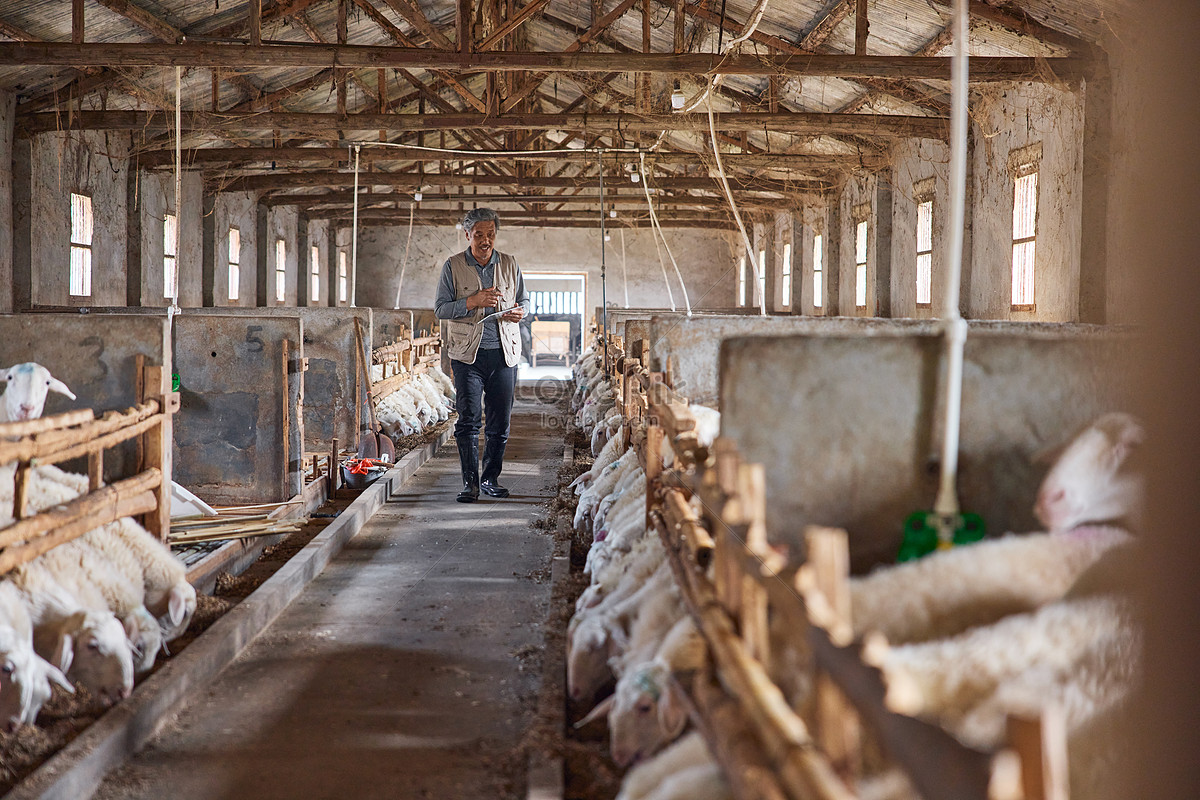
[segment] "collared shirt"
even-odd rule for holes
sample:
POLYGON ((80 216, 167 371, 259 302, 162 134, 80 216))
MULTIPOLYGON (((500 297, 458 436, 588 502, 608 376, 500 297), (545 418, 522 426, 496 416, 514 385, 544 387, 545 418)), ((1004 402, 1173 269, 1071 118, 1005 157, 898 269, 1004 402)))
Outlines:
MULTIPOLYGON (((435 315, 440 319, 456 319, 468 316, 473 312, 467 308, 467 298, 456 299, 457 295, 449 260, 444 263, 439 283, 435 303, 435 315)), ((483 288, 489 288, 494 286, 495 269, 499 261, 499 254, 494 248, 487 264, 480 265, 468 247, 465 256, 468 264, 475 268, 479 276, 483 288)), ((498 324, 498 320, 494 319, 485 322, 479 347, 483 349, 497 349, 501 347, 498 324)), ((516 303, 522 307, 528 316, 530 310, 530 301, 527 296, 521 272, 518 265, 517 274, 516 303)))

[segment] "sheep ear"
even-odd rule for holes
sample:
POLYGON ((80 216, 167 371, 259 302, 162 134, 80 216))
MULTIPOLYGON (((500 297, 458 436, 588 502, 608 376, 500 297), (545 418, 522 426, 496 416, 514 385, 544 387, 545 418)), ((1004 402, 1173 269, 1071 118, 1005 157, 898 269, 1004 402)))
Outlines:
POLYGON ((68 672, 73 660, 73 637, 69 634, 64 633, 59 636, 58 641, 49 661, 51 666, 56 668, 64 674, 68 672))
POLYGON ((599 703, 583 718, 573 725, 576 730, 581 729, 602 716, 607 716, 613 707, 615 700, 615 695, 610 695, 599 703))
POLYGON ((671 741, 677 738, 682 732, 688 720, 686 708, 680 701, 676 693, 677 689, 672 682, 662 695, 658 703, 658 715, 660 725, 667 735, 667 740, 671 741))
POLYGON ((44 668, 48 679, 62 688, 69 693, 74 694, 75 690, 73 685, 59 668, 48 662, 44 662, 44 668))
POLYGON ((48 385, 49 390, 68 396, 69 398, 73 400, 77 399, 75 394, 62 381, 55 378, 49 378, 48 385))
POLYGON ((179 586, 174 586, 170 591, 168 605, 168 615, 172 626, 178 626, 183 622, 186 612, 186 596, 179 586))

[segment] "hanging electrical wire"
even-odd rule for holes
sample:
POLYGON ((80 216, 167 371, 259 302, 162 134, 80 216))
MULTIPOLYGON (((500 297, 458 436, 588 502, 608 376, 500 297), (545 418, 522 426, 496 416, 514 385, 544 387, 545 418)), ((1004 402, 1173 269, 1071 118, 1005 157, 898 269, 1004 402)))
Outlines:
POLYGON ((399 310, 404 277, 412 240, 415 211, 415 203, 409 203, 409 213, 408 229, 405 249, 401 267, 395 299, 394 308, 399 310))
MULTIPOLYGON (((753 246, 730 189, 721 158, 716 135, 712 109, 710 102, 707 107, 710 138, 721 184, 746 249, 747 257, 754 271, 755 281, 755 286, 764 286, 764 281, 758 261, 754 256, 753 246)), ((766 316, 765 292, 759 291, 759 300, 760 314, 766 316)))
MULTIPOLYGON (((677 263, 670 249, 669 245, 658 221, 657 216, 649 190, 649 175, 646 169, 644 153, 639 154, 642 183, 648 205, 653 233, 656 233, 666 251, 680 282, 684 297, 687 316, 692 314, 688 292, 677 263)), ((664 278, 666 277, 664 265, 664 278)))

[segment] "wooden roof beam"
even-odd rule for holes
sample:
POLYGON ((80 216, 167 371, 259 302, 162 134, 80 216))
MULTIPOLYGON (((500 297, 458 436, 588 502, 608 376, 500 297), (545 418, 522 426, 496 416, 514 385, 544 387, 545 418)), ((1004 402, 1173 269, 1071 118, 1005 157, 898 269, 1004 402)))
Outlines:
MULTIPOLYGON (((244 68, 270 64, 276 67, 378 68, 383 67, 436 68, 459 73, 494 71, 605 72, 614 71, 707 74, 788 75, 854 78, 894 78, 914 80, 949 80, 951 59, 907 56, 867 56, 814 54, 767 56, 748 54, 724 56, 707 53, 659 53, 499 52, 462 54, 440 50, 378 46, 272 44, 259 47, 221 44, 132 44, 36 42, 0 42, 0 66, 88 66, 92 65, 225 67, 244 68)), ((973 57, 971 79, 974 83, 1012 80, 1069 81, 1085 78, 1090 61, 1081 58, 973 57)))
POLYGON ((126 0, 96 0, 97 3, 124 17, 145 30, 160 40, 166 42, 181 42, 185 37, 184 31, 173 26, 146 10, 126 0))
MULTIPOLYGON (((269 112, 208 112, 186 111, 182 114, 183 129, 193 131, 222 127, 229 130, 378 131, 462 130, 466 129, 503 130, 566 128, 588 131, 657 132, 664 130, 701 131, 708 129, 708 117, 697 114, 643 114, 613 113, 523 114, 494 117, 464 113, 414 114, 352 114, 269 112)), ((948 133, 948 119, 916 116, 852 114, 720 112, 713 114, 716 130, 775 131, 796 134, 945 138, 948 133)), ((64 129, 89 130, 165 130, 175 122, 161 113, 134 111, 82 111, 72 114, 69 121, 54 113, 28 114, 17 121, 22 130, 33 133, 64 129)))
MULTIPOLYGON (((431 187, 444 186, 479 186, 509 187, 519 190, 542 188, 574 188, 589 184, 573 177, 517 177, 498 175, 444 175, 432 173, 359 172, 359 186, 431 187)), ((267 174, 245 175, 231 179, 230 184, 241 190, 269 191, 274 190, 287 190, 305 187, 345 187, 354 185, 354 174, 347 172, 310 172, 282 173, 275 171, 267 174)), ((761 178, 745 178, 735 175, 729 177, 732 186, 749 191, 775 192, 783 194, 809 191, 813 188, 812 181, 789 181, 761 178)), ((704 177, 674 177, 657 180, 656 187, 664 191, 697 189, 720 192, 720 183, 715 179, 704 177)))

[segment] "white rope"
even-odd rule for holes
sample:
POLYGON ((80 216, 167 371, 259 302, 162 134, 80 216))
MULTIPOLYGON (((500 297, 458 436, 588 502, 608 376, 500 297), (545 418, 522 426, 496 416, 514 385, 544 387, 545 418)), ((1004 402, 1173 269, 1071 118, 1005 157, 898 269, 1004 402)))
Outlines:
POLYGON ((623 275, 623 282, 625 303, 624 306, 627 310, 630 306, 628 279, 626 264, 624 230, 623 228, 619 230, 621 245, 621 259, 623 275))
POLYGON ((175 78, 175 153, 174 176, 174 205, 175 215, 174 238, 175 267, 172 278, 171 301, 167 314, 169 326, 173 326, 173 318, 181 312, 178 302, 179 288, 180 236, 182 215, 181 203, 182 199, 181 146, 181 83, 182 67, 177 66, 175 78))
MULTIPOLYGON (((760 267, 758 261, 755 257, 753 246, 730 189, 717 142, 711 103, 707 103, 707 112, 710 134, 710 140, 718 170, 720 180, 726 199, 730 206, 746 249, 747 257, 750 262, 754 272, 756 287, 764 286, 760 272, 760 267)), ((765 292, 759 291, 759 298, 760 314, 766 316, 765 297, 765 292)))
POLYGON ((412 237, 415 208, 415 203, 410 202, 410 213, 408 225, 408 232, 404 254, 401 267, 395 300, 394 309, 400 309, 401 294, 407 262, 409 255, 412 237))
POLYGON ((357 266, 358 211, 359 204, 358 200, 359 180, 359 164, 360 146, 356 144, 354 148, 354 186, 352 232, 351 286, 350 293, 350 307, 356 306, 357 266))
POLYGON ((944 544, 951 544, 960 509, 956 492, 956 484, 961 412, 963 356, 968 327, 960 316, 959 303, 965 212, 968 88, 968 15, 967 0, 954 0, 954 48, 952 56, 951 157, 949 235, 947 239, 947 264, 945 338, 947 365, 944 431, 940 483, 934 509, 939 518, 939 539, 944 544))
POLYGON ((648 205, 652 226, 666 251, 680 282, 684 297, 687 316, 692 314, 688 293, 680 270, 667 241, 658 222, 657 215, 649 191, 649 175, 645 163, 645 155, 640 153, 640 162, 641 180, 648 205))
MULTIPOLYGON (((756 31, 762 20, 770 0, 761 0, 752 17, 739 35, 722 47, 720 55, 726 55, 752 36, 756 31)), ((706 83, 705 90, 683 109, 683 113, 691 112, 702 103, 708 100, 712 92, 722 84, 725 78, 725 74, 717 74, 706 83)))

